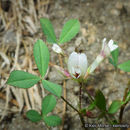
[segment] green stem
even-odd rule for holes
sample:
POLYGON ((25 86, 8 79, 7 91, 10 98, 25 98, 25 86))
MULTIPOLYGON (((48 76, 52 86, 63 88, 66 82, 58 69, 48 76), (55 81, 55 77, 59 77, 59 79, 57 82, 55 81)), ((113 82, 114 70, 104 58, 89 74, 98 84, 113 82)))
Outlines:
POLYGON ((84 118, 83 118, 81 113, 74 107, 65 99, 63 98, 65 97, 61 96, 61 99, 66 102, 67 106, 68 105, 79 114, 80 119, 82 123, 82 127, 86 130, 88 129, 86 128, 85 127, 85 123, 84 118))
POLYGON ((110 116, 105 115, 105 117, 108 121, 111 125, 113 123, 109 117, 110 116))
POLYGON ((80 113, 77 109, 70 104, 62 95, 61 98, 61 99, 65 101, 70 107, 78 113, 80 113))
POLYGON ((79 96, 79 110, 81 110, 81 106, 82 94, 82 87, 83 83, 80 83, 80 87, 79 96))
MULTIPOLYGON (((119 123, 122 123, 123 114, 125 107, 127 103, 126 103, 121 107, 119 117, 119 123)), ((125 101, 127 96, 128 90, 130 89, 126 88, 124 94, 123 101, 125 101)))

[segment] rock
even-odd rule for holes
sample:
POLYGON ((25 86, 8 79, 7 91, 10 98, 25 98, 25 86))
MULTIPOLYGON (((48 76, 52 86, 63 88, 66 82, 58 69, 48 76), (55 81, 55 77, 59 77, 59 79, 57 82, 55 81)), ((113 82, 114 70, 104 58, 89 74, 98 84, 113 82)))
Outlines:
POLYGON ((120 12, 116 9, 113 9, 109 12, 113 15, 118 16, 120 15, 120 12))
POLYGON ((55 82, 59 84, 63 82, 64 78, 65 77, 61 74, 59 73, 61 72, 57 72, 57 70, 52 69, 52 71, 48 74, 49 80, 55 83, 55 82))
POLYGON ((75 52, 75 47, 74 46, 70 46, 69 48, 68 46, 67 53, 67 54, 71 54, 74 50, 75 52))
POLYGON ((122 9, 123 8, 123 4, 121 2, 117 2, 115 6, 117 9, 122 9))
MULTIPOLYGON (((68 80, 66 83, 66 87, 68 90, 78 88, 78 83, 72 80, 68 80)), ((75 90, 74 89, 74 91, 75 91, 75 90)))
POLYGON ((78 93, 79 91, 79 86, 75 86, 74 89, 74 93, 78 93))
POLYGON ((16 38, 16 34, 13 29, 9 29, 4 35, 3 38, 3 42, 6 44, 16 45, 17 41, 16 38))

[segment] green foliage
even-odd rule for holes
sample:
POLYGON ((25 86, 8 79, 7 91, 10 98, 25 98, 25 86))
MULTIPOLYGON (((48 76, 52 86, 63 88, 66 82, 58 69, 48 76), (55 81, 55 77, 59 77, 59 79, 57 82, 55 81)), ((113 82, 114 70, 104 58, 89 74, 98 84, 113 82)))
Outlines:
POLYGON ((78 20, 74 19, 70 19, 72 20, 67 21, 64 26, 61 33, 59 40, 58 44, 59 42, 59 44, 64 43, 69 41, 78 33, 80 28, 80 24, 78 20))
POLYGON ((62 88, 61 86, 53 83, 46 80, 42 80, 43 87, 51 93, 59 97, 61 96, 62 88))
POLYGON ((61 118, 60 117, 55 115, 50 115, 52 116, 45 116, 44 118, 44 122, 49 126, 54 126, 52 127, 57 126, 61 124, 61 118))
POLYGON ((86 108, 84 108, 80 110, 80 114, 81 113, 84 115, 86 115, 86 108))
MULTIPOLYGON (((109 58, 109 62, 115 67, 117 67, 118 61, 119 52, 119 48, 115 49, 115 50, 111 52, 112 58, 109 58)), ((117 44, 115 41, 114 44, 117 44)))
POLYGON ((105 112, 101 112, 97 118, 97 120, 99 120, 103 118, 104 118, 105 114, 105 112))
POLYGON ((53 95, 49 95, 45 97, 42 101, 42 114, 45 115, 52 111, 56 105, 56 99, 53 95))
POLYGON ((96 91, 95 99, 95 103, 98 108, 103 111, 106 111, 106 102, 105 98, 103 94, 99 89, 98 91, 96 91))
POLYGON ((112 125, 117 125, 118 123, 118 121, 116 120, 112 120, 112 124, 111 122, 112 125))
POLYGON ((37 42, 35 43, 33 51, 36 64, 42 77, 44 77, 46 73, 48 67, 50 56, 48 49, 48 48, 45 43, 41 40, 37 40, 37 42))
POLYGON ((126 72, 130 72, 130 60, 127 61, 123 63, 118 65, 118 68, 126 72))
POLYGON ((38 121, 42 120, 42 116, 35 110, 30 110, 28 111, 27 111, 26 115, 28 119, 29 119, 33 122, 40 122, 38 121))
POLYGON ((113 60, 111 59, 113 58, 109 58, 109 63, 111 63, 114 67, 118 67, 117 66, 113 60))
POLYGON ((117 100, 113 101, 108 110, 109 115, 110 114, 113 114, 117 112, 123 104, 123 102, 121 101, 115 101, 117 100))
POLYGON ((22 88, 30 88, 31 87, 35 84, 40 80, 40 78, 27 72, 22 71, 18 70, 14 70, 16 71, 12 71, 8 80, 7 79, 7 84, 17 87, 22 88))
POLYGON ((56 36, 54 31, 53 26, 50 21, 49 19, 45 18, 41 18, 40 21, 42 29, 42 30, 46 36, 47 38, 48 43, 53 43, 51 44, 56 43, 57 43, 56 36))
POLYGON ((95 102, 92 102, 87 108, 87 110, 92 110, 96 107, 95 102))

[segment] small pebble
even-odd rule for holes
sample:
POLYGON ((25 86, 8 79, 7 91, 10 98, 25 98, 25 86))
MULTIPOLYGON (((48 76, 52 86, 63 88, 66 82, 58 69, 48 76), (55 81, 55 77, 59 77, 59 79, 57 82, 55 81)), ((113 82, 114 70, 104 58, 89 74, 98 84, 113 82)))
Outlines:
POLYGON ((118 16, 120 15, 120 12, 116 9, 113 9, 109 12, 113 15, 118 16))
POLYGON ((123 7, 123 6, 121 2, 117 2, 115 6, 117 9, 122 9, 123 7))
POLYGON ((75 52, 75 47, 73 46, 69 47, 68 46, 67 53, 68 54, 69 54, 73 52, 74 50, 75 52))
POLYGON ((80 87, 76 86, 75 85, 74 90, 75 93, 79 92, 79 88, 80 87))

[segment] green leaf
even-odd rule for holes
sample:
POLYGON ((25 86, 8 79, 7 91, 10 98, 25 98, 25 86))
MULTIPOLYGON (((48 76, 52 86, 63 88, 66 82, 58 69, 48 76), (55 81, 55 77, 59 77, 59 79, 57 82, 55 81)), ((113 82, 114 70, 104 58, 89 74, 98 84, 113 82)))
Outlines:
POLYGON ((51 115, 51 116, 44 117, 44 122, 49 126, 54 126, 52 127, 57 126, 61 124, 61 118, 60 117, 55 115, 51 115))
POLYGON ((59 97, 61 96, 62 88, 61 86, 53 83, 46 80, 42 80, 43 87, 51 93, 59 97))
POLYGON ((113 58, 109 58, 109 63, 111 63, 115 68, 117 66, 113 60, 111 59, 113 58))
POLYGON ((118 121, 116 120, 112 120, 112 125, 117 125, 118 123, 118 121))
POLYGON ((39 77, 31 74, 30 73, 18 70, 14 70, 16 71, 12 71, 8 80, 7 79, 7 84, 17 87, 22 88, 29 88, 36 84, 40 79, 39 77))
POLYGON ((118 65, 118 68, 126 72, 130 72, 130 60, 127 61, 123 63, 118 65))
MULTIPOLYGON (((115 49, 115 50, 111 52, 112 57, 115 65, 117 66, 118 62, 119 50, 119 48, 115 49)), ((117 44, 115 41, 114 44, 117 44)))
POLYGON ((84 108, 79 111, 84 115, 86 115, 86 108, 84 108))
POLYGON ((42 30, 46 36, 47 37, 47 41, 50 43, 57 43, 56 36, 54 31, 53 26, 50 21, 49 19, 45 18, 41 18, 40 21, 42 29, 42 30))
POLYGON ((33 122, 40 122, 38 121, 42 120, 42 116, 35 110, 30 110, 28 111, 27 111, 26 115, 28 119, 29 119, 33 122))
POLYGON ((123 102, 121 101, 113 101, 108 110, 109 115, 110 114, 113 114, 117 112, 123 104, 123 102))
POLYGON ((72 20, 67 21, 64 26, 61 33, 60 38, 58 43, 60 44, 63 43, 70 41, 79 31, 80 27, 80 25, 79 21, 75 19, 70 19, 72 20))
POLYGON ((45 43, 41 40, 37 40, 37 42, 35 43, 33 51, 36 64, 42 77, 44 77, 46 73, 48 67, 50 56, 48 49, 48 48, 45 43))
POLYGON ((49 95, 45 97, 42 101, 42 114, 45 115, 52 111, 56 105, 56 100, 55 96, 51 95, 49 95))
POLYGON ((95 103, 97 107, 101 110, 106 111, 106 102, 105 98, 103 94, 99 89, 96 93, 95 98, 95 103))
POLYGON ((87 108, 87 110, 93 110, 94 109, 96 105, 95 106, 95 102, 92 102, 87 108))

